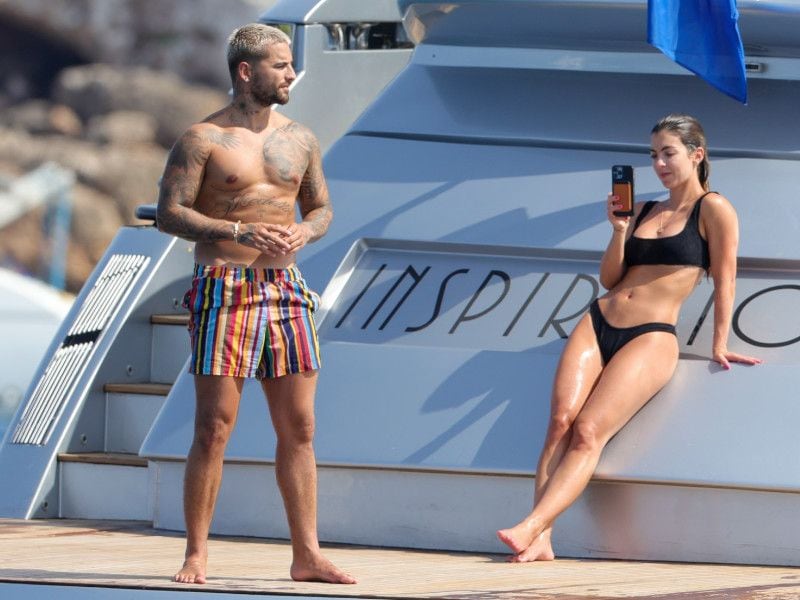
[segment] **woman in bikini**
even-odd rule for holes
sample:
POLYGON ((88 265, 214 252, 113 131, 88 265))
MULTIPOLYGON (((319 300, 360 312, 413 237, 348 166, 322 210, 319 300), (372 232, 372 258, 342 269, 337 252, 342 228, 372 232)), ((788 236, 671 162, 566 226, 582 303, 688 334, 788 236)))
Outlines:
POLYGON ((670 196, 662 202, 636 203, 634 217, 618 217, 612 213, 621 208, 617 198, 609 194, 607 202, 608 219, 614 231, 600 264, 600 283, 610 291, 595 301, 569 337, 558 365, 552 393, 550 421, 536 473, 534 510, 516 526, 498 531, 498 537, 513 551, 512 562, 552 560, 551 530, 554 520, 577 499, 591 478, 606 442, 672 377, 679 355, 675 326, 681 306, 706 272, 714 279, 714 327, 712 359, 728 370, 731 362, 758 364, 761 360, 729 351, 727 345, 735 289, 738 224, 735 210, 725 197, 708 189, 709 167, 705 136, 699 121, 687 115, 669 115, 657 123, 651 131, 651 155, 653 168, 670 196))

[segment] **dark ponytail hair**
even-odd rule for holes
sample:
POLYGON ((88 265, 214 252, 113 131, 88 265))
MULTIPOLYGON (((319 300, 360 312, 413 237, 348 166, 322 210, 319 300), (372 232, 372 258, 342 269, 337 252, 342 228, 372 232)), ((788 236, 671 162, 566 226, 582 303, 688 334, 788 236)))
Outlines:
POLYGON ((699 148, 703 148, 704 154, 702 161, 697 166, 697 173, 700 182, 705 191, 709 191, 710 162, 709 164, 706 137, 703 129, 698 120, 691 116, 682 114, 670 114, 658 121, 651 131, 651 135, 665 130, 678 136, 681 141, 691 152, 699 148))

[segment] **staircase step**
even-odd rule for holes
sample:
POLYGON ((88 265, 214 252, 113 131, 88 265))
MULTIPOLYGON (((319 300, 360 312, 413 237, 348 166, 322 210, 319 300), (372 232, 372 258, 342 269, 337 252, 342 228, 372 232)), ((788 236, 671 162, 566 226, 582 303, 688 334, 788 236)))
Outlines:
POLYGON ((150 319, 152 326, 152 340, 150 364, 150 379, 155 382, 173 383, 183 369, 189 356, 190 348, 189 338, 186 328, 189 321, 188 313, 181 314, 162 314, 152 315, 150 319))
POLYGON ((138 467, 147 467, 148 462, 147 459, 136 454, 116 452, 105 452, 101 453, 65 453, 59 454, 58 459, 61 463, 71 462, 97 464, 114 465, 138 467))
POLYGON ((169 392, 172 385, 148 383, 108 383, 103 387, 106 394, 106 421, 105 446, 106 452, 137 454, 169 392))
POLYGON ((116 453, 88 453, 84 454, 59 454, 59 517, 64 518, 97 519, 152 520, 147 461, 136 455, 116 453))
POLYGON ((151 315, 150 320, 151 324, 156 324, 178 326, 187 326, 189 322, 189 313, 183 313, 181 314, 157 314, 151 315))
POLYGON ((135 394, 164 396, 168 395, 171 388, 171 384, 159 383, 106 383, 103 388, 106 393, 135 394))

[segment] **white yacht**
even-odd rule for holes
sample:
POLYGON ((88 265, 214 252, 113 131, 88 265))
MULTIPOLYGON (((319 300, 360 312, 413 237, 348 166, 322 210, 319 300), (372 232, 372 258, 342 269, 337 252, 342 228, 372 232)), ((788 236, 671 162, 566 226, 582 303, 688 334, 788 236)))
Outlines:
MULTIPOLYGON (((673 111, 697 115, 708 133, 713 185, 738 208, 741 234, 739 269, 730 347, 765 359, 764 365, 722 372, 710 361, 712 284, 704 280, 684 306, 677 330, 682 355, 674 379, 609 443, 587 491, 559 520, 553 543, 558 557, 783 567, 800 565, 800 440, 795 432, 800 410, 794 391, 800 383, 800 323, 796 308, 800 262, 800 126, 800 8, 792 1, 739 0, 750 104, 739 105, 646 44, 647 2, 638 0, 401 0, 397 3, 287 0, 276 4, 261 20, 285 24, 293 33, 299 75, 287 113, 317 130, 326 144, 325 168, 336 214, 328 235, 302 253, 300 265, 311 286, 323 292, 319 326, 324 361, 317 397, 316 451, 319 467, 319 529, 322 542, 382 548, 425 549, 492 556, 506 551, 494 534, 529 510, 537 457, 547 424, 552 373, 568 333, 601 290, 597 268, 609 236, 604 204, 613 163, 635 167, 637 200, 663 198, 664 191, 649 165, 649 130, 658 118, 673 111)), ((0 448, 0 529, 39 520, 96 520, 146 523, 156 534, 184 530, 181 498, 184 463, 192 436, 194 396, 181 298, 189 285, 193 245, 146 227, 123 228, 80 294, 0 448)), ((227 450, 225 474, 211 533, 286 540, 288 533, 274 478, 274 439, 259 386, 246 383, 238 423, 227 450)), ((530 579, 511 590, 498 579, 479 591, 421 592, 317 589, 320 596, 492 598, 593 597, 543 585, 531 569, 530 579)), ((99 585, 88 577, 2 576, 0 590, 29 594, 39 584, 99 585)), ((759 589, 800 594, 800 581, 783 571, 768 571, 759 589)), ((731 598, 750 583, 718 572, 706 588, 731 598)), ((676 570, 658 591, 684 583, 688 594, 700 590, 676 570)), ((267 581, 261 595, 301 592, 267 581)), ((595 581, 596 594, 612 590, 595 581)), ((169 590, 167 580, 148 585, 169 590)))

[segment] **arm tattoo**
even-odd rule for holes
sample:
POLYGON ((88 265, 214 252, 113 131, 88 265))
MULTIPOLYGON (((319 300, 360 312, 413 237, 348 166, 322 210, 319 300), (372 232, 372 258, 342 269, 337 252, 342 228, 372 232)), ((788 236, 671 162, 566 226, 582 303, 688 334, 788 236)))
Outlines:
POLYGON ((232 238, 232 232, 228 223, 207 217, 192 208, 197 197, 204 173, 206 163, 210 154, 209 135, 203 135, 195 129, 189 129, 176 143, 171 151, 161 180, 157 214, 157 225, 160 230, 192 241, 215 241, 232 238))
POLYGON ((309 225, 312 231, 312 238, 308 241, 312 242, 322 237, 327 231, 332 219, 333 213, 329 204, 319 207, 311 211, 304 216, 303 221, 305 224, 309 225))
POLYGON ((303 222, 312 229, 312 237, 310 241, 315 241, 326 233, 332 219, 333 213, 330 203, 327 186, 322 169, 321 153, 318 142, 311 132, 302 127, 301 134, 304 139, 304 146, 308 148, 308 163, 301 182, 298 198, 300 210, 303 217, 303 222))
POLYGON ((187 240, 197 242, 213 242, 233 239, 233 229, 230 223, 222 221, 213 220, 190 209, 185 209, 179 212, 169 213, 159 213, 158 220, 158 229, 187 240))
POLYGON ((167 169, 179 169, 186 171, 194 167, 199 167, 204 165, 207 158, 207 153, 202 150, 202 137, 195 132, 189 131, 180 139, 175 143, 168 156, 167 169))

